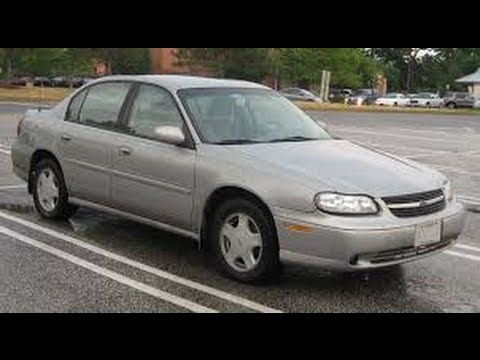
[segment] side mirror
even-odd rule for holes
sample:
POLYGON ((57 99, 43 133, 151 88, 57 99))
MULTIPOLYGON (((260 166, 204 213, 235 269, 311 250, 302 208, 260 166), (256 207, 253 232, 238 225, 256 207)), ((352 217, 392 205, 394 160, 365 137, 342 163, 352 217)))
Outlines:
POLYGON ((185 143, 185 136, 183 132, 179 127, 171 126, 163 126, 155 128, 154 133, 155 138, 160 141, 170 144, 175 145, 181 145, 185 143))

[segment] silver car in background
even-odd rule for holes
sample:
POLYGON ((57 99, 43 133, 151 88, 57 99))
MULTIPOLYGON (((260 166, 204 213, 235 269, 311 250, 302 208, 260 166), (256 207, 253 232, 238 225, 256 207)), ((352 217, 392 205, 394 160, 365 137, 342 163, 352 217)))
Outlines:
POLYGON ((307 90, 298 88, 287 88, 279 91, 279 93, 291 101, 317 102, 321 102, 321 100, 318 96, 311 92, 307 90))
POLYGON ((257 282, 275 278, 279 273, 281 256, 319 263, 328 268, 349 271, 389 266, 433 255, 453 246, 463 227, 465 211, 453 194, 450 182, 440 173, 418 163, 332 137, 324 128, 282 96, 267 87, 249 82, 174 76, 114 76, 95 81, 81 88, 49 111, 30 113, 19 123, 17 139, 12 149, 14 172, 27 182, 38 212, 47 219, 64 219, 73 215, 79 205, 105 211, 193 238, 211 253, 222 272, 240 281, 257 282))
POLYGON ((417 94, 414 94, 408 97, 410 98, 409 106, 413 107, 434 108, 440 108, 444 106, 444 102, 442 98, 441 99, 439 95, 430 93, 421 93, 417 94))

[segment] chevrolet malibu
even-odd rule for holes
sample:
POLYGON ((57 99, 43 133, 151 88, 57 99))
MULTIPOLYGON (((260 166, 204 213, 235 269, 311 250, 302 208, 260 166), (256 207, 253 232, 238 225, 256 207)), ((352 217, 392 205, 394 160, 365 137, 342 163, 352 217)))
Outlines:
POLYGON ((221 270, 227 275, 243 282, 265 281, 279 274, 280 260, 286 257, 315 262, 327 268, 348 271, 390 266, 430 256, 453 246, 463 227, 464 210, 453 194, 450 183, 443 175, 421 164, 333 137, 319 124, 285 98, 267 87, 249 82, 176 76, 117 76, 103 78, 85 85, 52 109, 42 112, 30 111, 18 124, 18 137, 12 148, 13 169, 26 182, 40 216, 50 219, 68 219, 80 205, 104 211, 196 239, 202 248, 210 252, 221 270))

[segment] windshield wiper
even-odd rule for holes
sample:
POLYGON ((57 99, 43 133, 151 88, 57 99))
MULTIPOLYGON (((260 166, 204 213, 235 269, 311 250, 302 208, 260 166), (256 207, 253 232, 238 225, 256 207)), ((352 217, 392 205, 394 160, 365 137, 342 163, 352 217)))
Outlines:
POLYGON ((218 142, 213 143, 216 145, 230 145, 249 144, 254 144, 259 143, 258 141, 247 139, 227 139, 229 140, 225 140, 218 142))
POLYGON ((284 138, 276 139, 269 141, 269 143, 286 142, 296 142, 311 141, 320 140, 317 138, 310 138, 302 136, 291 136, 293 137, 288 137, 284 138))

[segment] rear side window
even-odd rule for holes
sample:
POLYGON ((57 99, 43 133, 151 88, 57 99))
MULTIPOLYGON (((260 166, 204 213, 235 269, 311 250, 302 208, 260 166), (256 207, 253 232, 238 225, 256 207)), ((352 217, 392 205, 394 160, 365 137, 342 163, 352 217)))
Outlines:
POLYGON ((114 82, 110 83, 104 83, 93 86, 89 89, 79 115, 79 122, 86 125, 111 129, 115 128, 120 115, 122 107, 130 88, 130 83, 122 82, 114 82))
POLYGON ((65 120, 68 121, 74 122, 78 122, 79 115, 81 108, 82 105, 88 90, 86 90, 76 95, 71 101, 67 111, 65 120))

